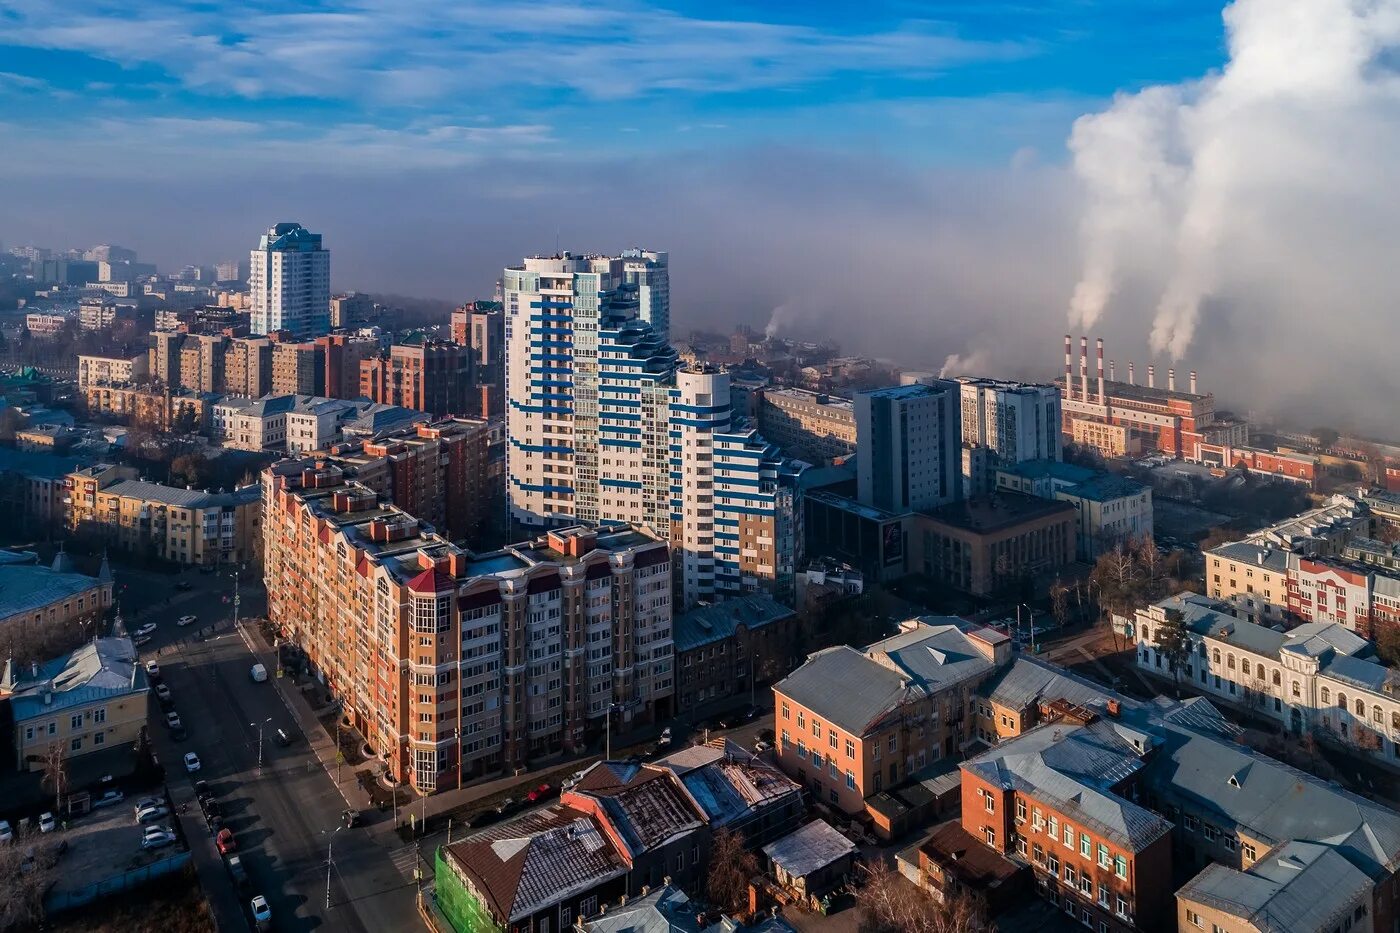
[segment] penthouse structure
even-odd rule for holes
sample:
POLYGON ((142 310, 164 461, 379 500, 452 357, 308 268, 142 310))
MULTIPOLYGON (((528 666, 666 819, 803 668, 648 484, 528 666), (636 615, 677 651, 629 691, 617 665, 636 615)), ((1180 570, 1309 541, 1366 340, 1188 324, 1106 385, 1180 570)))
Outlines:
POLYGON ((251 251, 248 282, 251 299, 251 332, 255 335, 265 335, 285 330, 295 339, 310 339, 327 332, 329 325, 330 280, 329 276, 330 254, 322 245, 322 235, 309 232, 297 223, 285 222, 274 225, 261 238, 257 248, 251 251))
POLYGON ((857 436, 855 410, 851 400, 838 396, 792 388, 765 388, 755 393, 758 429, 788 455, 813 463, 820 463, 855 453, 857 446, 857 436))
POLYGON ((417 343, 393 345, 387 352, 361 360, 359 364, 359 395, 379 402, 428 412, 438 417, 465 414, 470 410, 470 357, 468 349, 451 342, 423 340, 417 343))
POLYGON ((1063 432, 1065 439, 1094 448, 1109 457, 1137 456, 1145 452, 1156 452, 1180 459, 1201 460, 1201 444, 1220 446, 1243 446, 1248 444, 1248 425, 1240 420, 1216 416, 1214 395, 1198 393, 1196 373, 1191 371, 1186 391, 1178 390, 1175 369, 1168 369, 1165 389, 1157 385, 1155 365, 1148 365, 1145 385, 1137 383, 1133 363, 1129 362, 1127 382, 1116 381, 1116 365, 1110 360, 1110 377, 1104 378, 1103 339, 1096 340, 1097 375, 1091 384, 1088 339, 1081 336, 1078 379, 1074 373, 1072 336, 1065 335, 1065 374, 1057 383, 1062 392, 1063 432))
POLYGON ((483 556, 455 547, 418 519, 384 502, 368 487, 346 480, 342 468, 328 464, 298 471, 277 464, 266 471, 266 571, 270 620, 301 647, 395 778, 428 793, 465 776, 517 769, 546 756, 581 751, 611 715, 618 729, 673 714, 670 557, 665 542, 641 530, 619 525, 574 526, 483 556))
POLYGON ((619 520, 648 526, 673 543, 678 591, 685 606, 760 589, 781 593, 790 591, 797 555, 799 512, 795 479, 801 468, 758 434, 731 418, 729 375, 706 366, 681 367, 676 353, 652 322, 662 319, 660 279, 644 287, 632 266, 646 259, 648 277, 663 267, 645 256, 579 257, 567 254, 551 258, 535 257, 504 271, 503 288, 507 357, 509 495, 512 521, 525 527, 542 528, 577 521, 619 520))

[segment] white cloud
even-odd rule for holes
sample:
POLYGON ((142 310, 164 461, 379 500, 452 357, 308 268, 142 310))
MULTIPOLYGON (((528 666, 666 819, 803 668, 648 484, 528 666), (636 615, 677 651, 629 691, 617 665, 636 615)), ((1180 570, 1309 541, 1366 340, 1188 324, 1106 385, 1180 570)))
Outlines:
POLYGON ((196 90, 253 97, 311 96, 361 100, 436 101, 468 91, 520 85, 567 89, 597 99, 629 98, 660 90, 716 92, 790 87, 853 71, 918 77, 964 62, 1022 55, 1028 50, 1014 43, 961 40, 936 23, 910 20, 888 31, 845 33, 805 25, 697 18, 633 3, 586 4, 429 0, 407 9, 396 0, 337 0, 309 12, 287 11, 284 4, 265 2, 226 7, 176 0, 143 0, 117 7, 101 0, 70 0, 57 6, 44 0, 0 0, 0 13, 8 12, 7 43, 82 52, 124 65, 156 65, 196 90))

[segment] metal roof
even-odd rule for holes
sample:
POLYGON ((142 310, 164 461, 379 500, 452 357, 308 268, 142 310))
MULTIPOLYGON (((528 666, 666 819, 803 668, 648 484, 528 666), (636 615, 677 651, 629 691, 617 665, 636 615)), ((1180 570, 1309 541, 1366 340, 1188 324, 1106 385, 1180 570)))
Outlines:
POLYGON ((92 590, 103 585, 102 581, 82 574, 58 571, 43 566, 6 563, 0 565, 0 619, 40 610, 50 605, 92 590))
POLYGON ((673 624, 674 651, 680 653, 730 638, 741 624, 752 630, 795 615, 794 610, 781 604, 766 594, 751 594, 696 608, 675 618, 673 624))
POLYGON ((1311 843, 1292 842, 1270 852, 1244 872, 1216 863, 1209 865, 1177 892, 1180 899, 1201 903, 1239 918, 1268 933, 1304 933, 1308 931, 1328 931, 1341 924, 1357 903, 1368 897, 1374 882, 1333 848, 1311 843))
POLYGON ((772 862, 794 878, 804 878, 856 852, 856 845, 823 820, 817 819, 763 848, 763 852, 772 862))
POLYGON ((185 489, 137 480, 120 480, 101 490, 105 494, 191 509, 221 506, 235 506, 258 501, 261 497, 260 485, 255 484, 240 488, 230 493, 213 493, 198 489, 185 489))
POLYGON ((1010 709, 1023 710, 1042 700, 1062 699, 1074 705, 1085 706, 1102 706, 1112 699, 1116 699, 1125 706, 1137 705, 1135 701, 1119 696, 1109 689, 1036 658, 1019 655, 1004 670, 983 683, 979 692, 993 702, 1010 709))
POLYGON ((15 722, 51 715, 58 711, 111 698, 144 693, 148 687, 145 671, 137 661, 137 654, 131 640, 125 637, 96 638, 69 654, 29 669, 7 662, 3 681, 14 690, 10 699, 15 722))

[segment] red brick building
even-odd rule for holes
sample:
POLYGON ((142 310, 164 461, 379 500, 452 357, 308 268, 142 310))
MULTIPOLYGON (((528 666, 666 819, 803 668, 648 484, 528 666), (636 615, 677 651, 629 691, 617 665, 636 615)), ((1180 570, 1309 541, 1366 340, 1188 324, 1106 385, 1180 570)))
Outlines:
POLYGON ((437 417, 469 413, 475 410, 468 400, 470 393, 470 349, 450 342, 424 340, 417 344, 396 344, 387 352, 359 362, 359 394, 374 401, 429 412, 437 417))

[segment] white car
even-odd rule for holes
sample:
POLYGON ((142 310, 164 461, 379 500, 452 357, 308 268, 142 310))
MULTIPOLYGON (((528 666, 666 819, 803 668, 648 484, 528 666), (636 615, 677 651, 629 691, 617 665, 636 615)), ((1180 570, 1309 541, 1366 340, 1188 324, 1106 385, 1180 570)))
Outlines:
POLYGON ((163 805, 155 805, 143 809, 136 814, 137 822, 141 824, 148 824, 169 814, 169 810, 163 805))
POLYGON ((270 906, 264 895, 258 895, 251 899, 251 908, 253 919, 260 929, 271 922, 271 913, 270 906))
POLYGON ((157 630, 157 624, 153 622, 151 623, 146 623, 135 630, 134 634, 137 636, 144 636, 149 635, 157 630))
POLYGON ((142 848, 147 850, 163 847, 174 843, 178 840, 176 836, 173 832, 160 827, 158 832, 149 832, 144 835, 142 841, 142 848))
POLYGON ((140 811, 153 807, 162 806, 164 803, 164 798, 157 796, 147 796, 138 799, 134 805, 134 812, 139 815, 140 811))
POLYGON ((182 727, 182 722, 178 713, 179 712, 172 711, 166 714, 166 723, 167 727, 173 730, 182 727))
POLYGON ((172 697, 172 693, 168 685, 161 683, 154 686, 154 692, 158 699, 162 701, 169 701, 172 697))
POLYGON ((0 843, 7 843, 13 840, 13 831, 8 821, 0 820, 0 843))
POLYGON ((196 623, 197 619, 195 615, 190 614, 180 617, 177 623, 178 626, 183 627, 196 623))
POLYGON ((195 752, 189 752, 184 755, 184 765, 187 772, 192 773, 198 772, 201 768, 201 763, 199 758, 195 752))
POLYGON ((145 669, 149 678, 155 678, 160 676, 160 670, 159 666, 155 660, 148 660, 145 664, 145 669))
POLYGON ((43 812, 39 819, 39 828, 42 833, 48 833, 52 832, 57 828, 55 818, 53 812, 43 812))

